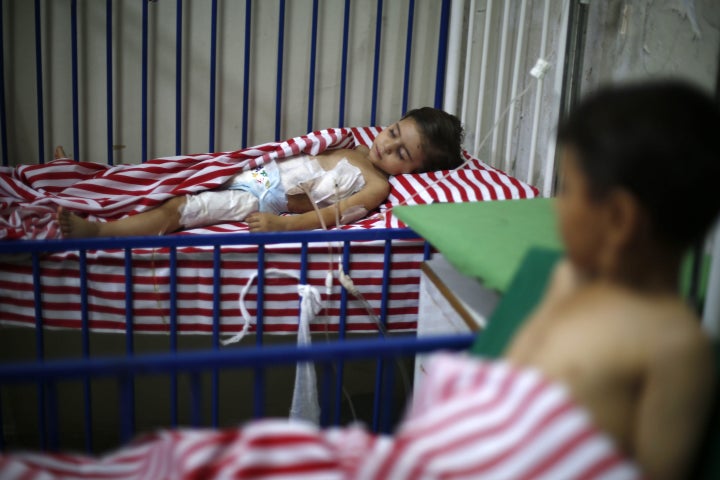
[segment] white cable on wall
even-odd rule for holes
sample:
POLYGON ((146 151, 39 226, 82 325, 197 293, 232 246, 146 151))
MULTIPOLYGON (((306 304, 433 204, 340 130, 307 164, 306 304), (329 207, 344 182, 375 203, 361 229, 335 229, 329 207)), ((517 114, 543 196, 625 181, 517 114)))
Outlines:
MULTIPOLYGON (((507 48, 507 41, 509 22, 509 11, 511 2, 507 1, 504 4, 499 56, 497 72, 497 79, 495 93, 495 100, 493 120, 495 124, 499 120, 501 112, 504 106, 503 101, 504 80, 506 52, 507 48)), ((493 131, 490 152, 491 158, 497 158, 497 150, 499 134, 500 129, 496 127, 493 131)), ((496 165, 500 162, 494 161, 496 165)))
POLYGON ((483 32, 483 42, 481 60, 480 83, 479 81, 477 108, 475 128, 475 141, 473 151, 473 155, 480 158, 479 145, 482 128, 482 119, 484 103, 486 77, 488 58, 489 40, 491 24, 493 0, 488 0, 486 5, 484 31, 483 32))
POLYGON ((710 337, 716 340, 720 338, 720 237, 720 218, 717 219, 713 232, 712 247, 711 252, 712 256, 710 269, 706 292, 706 298, 703 313, 703 327, 710 337))
POLYGON ((473 46, 473 38, 474 32, 476 0, 471 0, 469 9, 468 28, 468 32, 466 38, 466 48, 465 65, 463 87, 463 96, 461 108, 461 114, 460 118, 463 125, 466 125, 467 117, 467 107, 470 99, 468 99, 470 90, 468 87, 470 85, 471 65, 473 46))
MULTIPOLYGON (((538 87, 536 91, 532 127, 529 159, 528 166, 528 171, 526 177, 526 182, 532 184, 532 180, 537 146, 537 142, 539 126, 539 118, 541 106, 541 100, 543 88, 543 76, 538 77, 538 87)), ((548 32, 549 16, 549 8, 550 0, 545 0, 543 18, 541 40, 539 58, 543 59, 546 55, 546 49, 548 32)))
MULTIPOLYGON (((516 41, 512 77, 511 89, 509 97, 514 99, 517 94, 520 77, 520 66, 522 54, 524 47, 525 20, 527 0, 522 0, 520 8, 520 12, 518 22, 518 36, 516 41)), ((512 145, 515 134, 514 130, 515 112, 515 102, 511 102, 508 118, 508 123, 506 133, 505 160, 503 164, 503 168, 506 172, 510 171, 510 164, 512 153, 512 145)))
POLYGON ((465 4, 465 0, 454 0, 451 5, 449 36, 447 50, 447 65, 445 81, 445 91, 443 101, 443 109, 448 112, 454 114, 457 112, 458 83, 461 58, 460 59, 461 42, 463 27, 463 17, 465 4))

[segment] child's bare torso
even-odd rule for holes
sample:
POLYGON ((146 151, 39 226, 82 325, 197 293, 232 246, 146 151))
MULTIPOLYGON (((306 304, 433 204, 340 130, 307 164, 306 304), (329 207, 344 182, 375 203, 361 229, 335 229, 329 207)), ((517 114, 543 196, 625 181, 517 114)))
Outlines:
MULTIPOLYGON (((359 147, 353 150, 349 149, 328 150, 312 158, 317 160, 321 168, 326 171, 330 171, 336 167, 340 161, 344 158, 352 165, 356 166, 361 172, 364 178, 366 185, 376 182, 388 182, 372 165, 367 157, 367 148, 363 147, 359 147)), ((296 214, 308 212, 313 210, 313 206, 311 201, 305 194, 287 195, 288 211, 296 214)))
MULTIPOLYGON (((564 384, 577 402, 588 410, 597 426, 612 437, 622 452, 631 457, 637 457, 640 443, 654 440, 645 438, 650 430, 643 423, 650 412, 657 417, 667 414, 687 416, 686 423, 694 422, 693 416, 701 415, 706 403, 698 401, 699 412, 693 411, 695 399, 685 397, 681 392, 691 391, 699 396, 709 395, 712 384, 712 374, 708 371, 704 355, 695 353, 709 351, 708 342, 700 330, 698 320, 692 312, 675 294, 642 294, 607 283, 597 282, 573 288, 551 288, 544 302, 517 335, 505 356, 512 363, 537 368, 549 378, 564 384), (695 379, 674 375, 669 371, 687 360, 687 375, 696 375, 695 379), (662 375, 662 382, 650 381, 662 375), (668 413, 670 407, 678 410, 668 413)), ((674 442, 695 441, 680 432, 674 442)))

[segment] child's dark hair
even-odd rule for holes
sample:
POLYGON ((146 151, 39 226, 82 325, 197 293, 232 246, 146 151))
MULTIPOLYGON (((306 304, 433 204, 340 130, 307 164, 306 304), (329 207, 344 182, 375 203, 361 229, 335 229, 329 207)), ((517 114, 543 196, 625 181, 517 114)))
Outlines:
POLYGON ((461 151, 464 137, 464 131, 459 119, 453 115, 441 110, 430 107, 423 107, 408 111, 402 119, 410 118, 415 122, 424 139, 422 147, 425 155, 425 161, 420 171, 427 171, 448 170, 456 168, 463 163, 461 151))
POLYGON ((649 215, 654 234, 662 243, 674 248, 684 248, 701 239, 720 211, 720 110, 710 97, 695 87, 676 79, 604 88, 587 97, 559 126, 558 141, 575 149, 579 167, 587 178, 591 194, 596 200, 617 187, 624 188, 634 196, 649 215))

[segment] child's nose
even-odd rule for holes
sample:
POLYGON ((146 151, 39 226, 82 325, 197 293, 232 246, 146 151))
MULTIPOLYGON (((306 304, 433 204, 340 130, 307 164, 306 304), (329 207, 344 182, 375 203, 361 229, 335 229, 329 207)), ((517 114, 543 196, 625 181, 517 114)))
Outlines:
POLYGON ((399 139, 392 139, 386 143, 384 147, 385 153, 389 154, 396 150, 399 143, 399 139))

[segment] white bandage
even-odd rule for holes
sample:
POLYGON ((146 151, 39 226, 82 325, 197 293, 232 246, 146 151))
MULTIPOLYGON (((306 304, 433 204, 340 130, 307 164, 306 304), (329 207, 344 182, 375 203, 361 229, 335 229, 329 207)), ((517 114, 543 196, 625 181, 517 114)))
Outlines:
POLYGON ((192 228, 220 223, 242 221, 252 212, 258 211, 259 205, 257 197, 249 192, 238 190, 211 190, 195 194, 187 195, 185 205, 180 208, 180 224, 185 228, 192 228))

